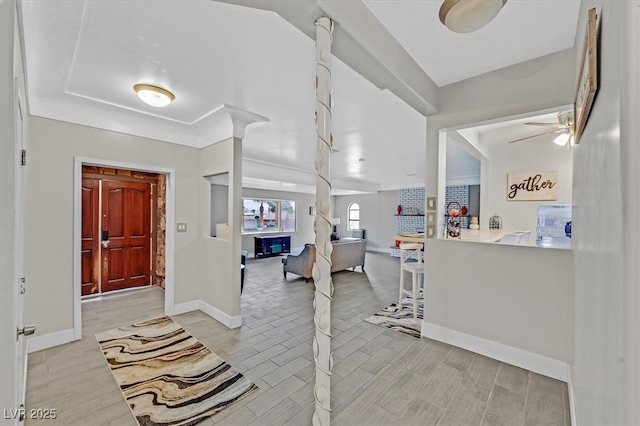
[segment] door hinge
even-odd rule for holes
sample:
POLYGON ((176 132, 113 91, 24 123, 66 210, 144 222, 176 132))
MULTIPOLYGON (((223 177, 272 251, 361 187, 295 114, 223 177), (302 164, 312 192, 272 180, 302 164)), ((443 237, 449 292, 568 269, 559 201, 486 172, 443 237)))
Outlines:
POLYGON ((21 166, 26 166, 27 154, 27 153, 26 149, 22 149, 21 154, 21 166))
POLYGON ((20 280, 19 287, 19 294, 25 294, 26 292, 25 281, 26 281, 24 277, 23 276, 20 280))

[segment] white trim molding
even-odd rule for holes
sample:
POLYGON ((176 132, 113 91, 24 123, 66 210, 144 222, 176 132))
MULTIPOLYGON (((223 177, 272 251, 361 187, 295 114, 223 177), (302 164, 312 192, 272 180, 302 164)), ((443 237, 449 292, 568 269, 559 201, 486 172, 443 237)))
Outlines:
POLYGON ((574 397, 572 377, 571 373, 571 369, 569 367, 568 372, 568 382, 567 380, 568 388, 568 393, 569 405, 571 425, 576 425, 575 401, 574 397))
POLYGON ((565 362, 557 360, 531 352, 467 334, 423 321, 421 335, 425 337, 465 349, 521 368, 559 380, 566 382, 569 380, 569 365, 565 362))
POLYGON ((173 312, 169 315, 178 315, 189 312, 199 310, 231 329, 242 327, 242 315, 231 316, 208 304, 201 300, 195 300, 188 302, 182 303, 174 306, 173 312))
POLYGON ((27 341, 27 353, 31 353, 56 346, 68 343, 77 340, 75 331, 73 328, 60 331, 40 336, 29 337, 27 341))

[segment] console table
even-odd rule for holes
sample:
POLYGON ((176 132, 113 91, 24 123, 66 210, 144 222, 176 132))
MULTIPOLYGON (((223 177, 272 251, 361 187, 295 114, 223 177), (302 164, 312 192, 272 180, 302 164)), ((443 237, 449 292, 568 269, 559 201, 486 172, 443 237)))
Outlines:
POLYGON ((254 251, 255 257, 276 255, 286 253, 290 253, 290 236, 278 235, 271 236, 254 236, 254 251))

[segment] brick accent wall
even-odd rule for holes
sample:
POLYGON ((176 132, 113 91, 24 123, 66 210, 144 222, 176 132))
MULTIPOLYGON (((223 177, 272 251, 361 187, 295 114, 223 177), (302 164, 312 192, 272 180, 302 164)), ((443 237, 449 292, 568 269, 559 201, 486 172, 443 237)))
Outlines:
MULTIPOLYGON (((463 206, 469 207, 469 185, 454 185, 452 186, 447 186, 445 192, 445 207, 452 201, 457 201, 463 206)), ((462 228, 468 228, 470 217, 461 217, 461 224, 462 228)))
MULTIPOLYGON (((425 228, 425 219, 424 215, 425 207, 425 188, 406 188, 398 190, 398 203, 402 208, 402 215, 396 217, 396 233, 411 233, 424 232, 425 228), (420 215, 418 216, 405 215, 412 210, 420 215)), ((390 255, 397 257, 400 255, 399 249, 393 247, 390 255)))

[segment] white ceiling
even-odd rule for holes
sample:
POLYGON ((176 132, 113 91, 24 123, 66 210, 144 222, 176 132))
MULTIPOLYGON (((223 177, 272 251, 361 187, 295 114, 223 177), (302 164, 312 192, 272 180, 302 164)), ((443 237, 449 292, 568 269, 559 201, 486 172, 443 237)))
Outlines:
POLYGON ((509 0, 497 19, 474 34, 454 34, 445 29, 436 18, 440 1, 433 0, 342 2, 329 0, 286 2, 274 0, 176 1, 133 0, 128 1, 22 0, 19 9, 24 40, 29 112, 34 115, 111 130, 201 148, 231 135, 231 124, 225 104, 267 117, 270 122, 249 128, 244 137, 245 186, 313 192, 313 158, 315 150, 314 110, 315 46, 308 29, 319 11, 363 5, 371 9, 370 17, 360 9, 352 21, 342 18, 333 41, 338 48, 349 45, 350 51, 333 58, 333 128, 335 153, 331 155, 335 194, 372 191, 422 185, 425 165, 425 114, 429 105, 428 93, 439 86, 573 46, 580 0, 509 0), (365 64, 380 52, 360 52, 357 48, 375 40, 387 40, 393 35, 406 51, 397 53, 407 65, 417 64, 412 71, 427 94, 417 101, 387 73, 365 64), (177 98, 169 107, 158 109, 144 105, 135 95, 132 85, 141 82, 158 84, 174 92, 177 98), (372 34, 358 39, 358 25, 364 25, 372 34), (250 4, 260 9, 230 3, 250 4))
POLYGON ((364 0, 367 5, 439 87, 572 47, 574 43, 580 4, 580 0, 508 0, 496 18, 488 25, 472 33, 461 34, 450 31, 440 23, 438 15, 442 0, 364 0))

